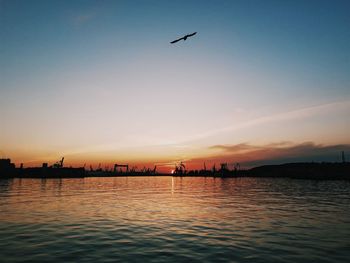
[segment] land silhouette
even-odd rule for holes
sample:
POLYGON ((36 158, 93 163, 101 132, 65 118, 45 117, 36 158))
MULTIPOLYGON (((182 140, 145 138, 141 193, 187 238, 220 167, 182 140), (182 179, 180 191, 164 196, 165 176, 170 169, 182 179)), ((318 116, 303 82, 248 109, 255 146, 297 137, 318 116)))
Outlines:
POLYGON ((48 163, 43 163, 41 167, 32 167, 24 168, 22 163, 19 168, 9 159, 0 159, 0 179, 17 178, 70 178, 93 177, 107 177, 130 176, 166 176, 189 177, 193 176, 214 177, 224 178, 235 177, 268 177, 279 178, 286 177, 296 179, 329 180, 350 180, 350 162, 346 162, 344 152, 342 152, 342 162, 309 162, 289 163, 274 165, 265 165, 256 167, 249 169, 241 169, 240 164, 236 163, 231 164, 225 163, 221 163, 218 169, 215 164, 208 170, 204 162, 203 169, 197 170, 186 170, 186 166, 183 162, 177 163, 171 173, 166 173, 158 172, 156 164, 153 169, 145 167, 139 170, 134 167, 129 168, 129 164, 115 164, 113 169, 102 169, 100 164, 97 169, 93 169, 90 165, 90 169, 85 169, 85 166, 76 168, 70 167, 64 167, 63 163, 64 158, 57 162, 49 166, 48 163), (229 166, 233 167, 230 170, 229 166))

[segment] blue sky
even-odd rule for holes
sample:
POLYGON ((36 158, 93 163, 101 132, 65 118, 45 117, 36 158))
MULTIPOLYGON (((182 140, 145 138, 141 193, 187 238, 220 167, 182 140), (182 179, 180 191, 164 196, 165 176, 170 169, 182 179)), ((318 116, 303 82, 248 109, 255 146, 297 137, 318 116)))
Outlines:
POLYGON ((346 131, 350 128, 349 116, 350 110, 350 1, 13 1, 1 0, 0 5, 0 96, 1 124, 0 144, 4 155, 29 162, 54 159, 64 154, 79 164, 83 159, 112 161, 113 157, 129 161, 139 160, 146 162, 184 160, 214 156, 212 145, 233 145, 244 143, 263 145, 284 141, 296 144, 310 142, 320 145, 350 144, 346 131), (172 45, 168 42, 193 31, 199 32, 194 38, 172 45))

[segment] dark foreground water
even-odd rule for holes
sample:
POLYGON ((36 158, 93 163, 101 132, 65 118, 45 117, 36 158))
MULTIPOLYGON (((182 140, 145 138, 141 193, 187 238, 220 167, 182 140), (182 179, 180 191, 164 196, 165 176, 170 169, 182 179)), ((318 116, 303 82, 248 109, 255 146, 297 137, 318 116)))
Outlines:
POLYGON ((281 179, 256 179, 252 178, 232 179, 156 177, 124 177, 119 178, 51 179, 46 180, 28 179, 0 180, 0 262, 7 262, 147 262, 350 262, 350 182, 338 181, 316 181, 281 179))

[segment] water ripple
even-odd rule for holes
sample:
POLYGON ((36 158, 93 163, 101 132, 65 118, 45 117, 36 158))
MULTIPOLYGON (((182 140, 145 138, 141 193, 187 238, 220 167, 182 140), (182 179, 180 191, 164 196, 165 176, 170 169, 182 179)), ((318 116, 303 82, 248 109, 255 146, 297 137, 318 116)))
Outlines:
POLYGON ((95 261, 112 262, 310 262, 347 262, 350 257, 350 183, 338 181, 326 182, 317 182, 304 180, 243 178, 235 179, 151 177, 117 178, 53 179, 48 180, 26 179, 0 180, 0 254, 2 262, 77 262, 91 262, 95 261))

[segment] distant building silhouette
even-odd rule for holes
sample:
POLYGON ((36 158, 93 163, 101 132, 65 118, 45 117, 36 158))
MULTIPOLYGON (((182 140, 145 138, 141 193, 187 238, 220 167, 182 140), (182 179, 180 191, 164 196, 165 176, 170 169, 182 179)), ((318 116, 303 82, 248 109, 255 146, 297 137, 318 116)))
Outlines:
POLYGON ((3 176, 10 176, 14 175, 16 171, 14 163, 11 163, 11 159, 0 159, 0 175, 3 176))

